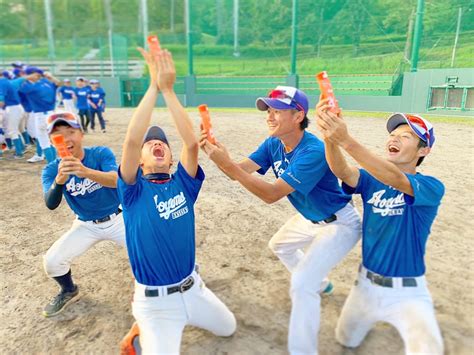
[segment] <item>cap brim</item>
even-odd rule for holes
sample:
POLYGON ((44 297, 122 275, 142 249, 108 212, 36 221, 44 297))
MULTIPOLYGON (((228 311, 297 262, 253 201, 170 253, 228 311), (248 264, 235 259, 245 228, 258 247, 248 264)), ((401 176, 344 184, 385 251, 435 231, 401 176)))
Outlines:
POLYGON ((80 123, 75 123, 61 118, 57 118, 49 127, 48 125, 47 132, 50 135, 56 125, 60 122, 63 122, 76 129, 80 129, 82 132, 82 127, 80 123))
POLYGON ((409 124, 409 122, 407 118, 404 114, 400 113, 394 113, 388 118, 386 126, 388 132, 391 133, 397 127, 401 124, 409 124))
POLYGON ((156 126, 152 126, 150 127, 149 127, 145 135, 143 143, 146 143, 147 141, 154 140, 159 140, 163 142, 169 146, 169 143, 166 136, 164 132, 160 127, 156 126))
POLYGON ((266 111, 270 107, 276 109, 286 110, 295 109, 292 105, 288 105, 277 99, 265 98, 261 97, 256 100, 256 106, 258 110, 262 111, 266 111))

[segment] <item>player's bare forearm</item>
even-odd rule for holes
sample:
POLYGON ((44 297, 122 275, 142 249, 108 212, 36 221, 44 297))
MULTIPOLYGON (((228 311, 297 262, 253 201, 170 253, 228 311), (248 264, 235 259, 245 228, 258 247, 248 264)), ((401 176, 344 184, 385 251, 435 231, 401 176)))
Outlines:
POLYGON ((114 171, 104 172, 92 169, 86 168, 86 173, 85 171, 84 177, 88 178, 100 184, 105 187, 116 188, 117 186, 118 175, 116 171, 114 171))
POLYGON ((328 140, 325 140, 325 153, 326 159, 331 170, 336 176, 349 186, 353 187, 357 186, 360 175, 359 169, 355 167, 348 164, 340 149, 337 145, 333 143, 328 140))
POLYGON ((136 173, 139 166, 139 162, 141 154, 141 148, 143 143, 143 139, 147 129, 150 124, 152 114, 158 95, 158 89, 155 84, 150 86, 138 106, 133 115, 128 127, 123 148, 123 152, 121 162, 121 173, 125 182, 132 183, 135 181, 136 173))
POLYGON ((414 192, 408 179, 404 173, 394 164, 385 159, 378 156, 362 145, 351 136, 349 136, 340 146, 345 150, 371 175, 381 182, 407 194, 413 196, 414 192))
POLYGON ((265 202, 269 204, 276 202, 293 191, 291 187, 280 179, 276 182, 272 184, 250 174, 244 170, 233 161, 232 164, 220 167, 223 172, 233 180, 237 180, 242 186, 265 202))

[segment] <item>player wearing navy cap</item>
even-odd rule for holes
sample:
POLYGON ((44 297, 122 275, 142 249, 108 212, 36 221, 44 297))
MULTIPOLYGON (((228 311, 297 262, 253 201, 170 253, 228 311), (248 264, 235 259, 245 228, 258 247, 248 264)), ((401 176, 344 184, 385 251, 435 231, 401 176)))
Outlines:
POLYGON ((250 157, 239 163, 232 161, 223 145, 217 141, 217 146, 207 142, 205 132, 201 139, 201 146, 218 167, 231 178, 236 180, 248 190, 267 203, 273 203, 286 196, 298 212, 270 239, 269 246, 291 273, 291 286, 290 293, 292 304, 288 338, 288 347, 291 354, 313 354, 317 352, 317 337, 320 319, 320 293, 329 292, 333 286, 325 278, 333 267, 351 250, 360 237, 360 217, 351 203, 351 197, 343 193, 337 179, 329 169, 324 154, 324 145, 318 138, 306 130, 308 123, 308 99, 304 92, 293 87, 279 86, 266 97, 259 98, 256 103, 258 110, 267 111, 267 123, 270 135, 250 157), (253 175, 254 171, 263 175, 271 167, 277 179, 274 183, 267 182, 253 175))
POLYGON ((204 179, 204 173, 198 164, 198 142, 193 130, 192 123, 176 96, 173 87, 176 77, 175 67, 169 52, 165 50, 159 52, 157 59, 140 49, 148 65, 150 76, 150 86, 133 115, 127 131, 119 173, 118 191, 124 211, 128 252, 133 273, 136 279, 134 299, 132 305, 133 313, 140 329, 140 343, 144 353, 179 353, 182 333, 186 325, 198 326, 221 336, 230 336, 236 329, 236 318, 223 303, 205 286, 195 267, 195 227, 194 206, 204 179), (163 130, 156 126, 149 127, 152 113, 160 89, 183 143, 181 154, 175 173, 170 175, 170 169, 173 164, 171 150, 163 130))
POLYGON ((343 346, 358 347, 376 322, 388 322, 396 328, 404 341, 406 353, 443 354, 443 342, 425 277, 424 253, 429 234, 444 192, 444 185, 436 178, 418 173, 416 168, 430 152, 435 140, 432 124, 420 116, 400 113, 393 114, 387 121, 388 138, 386 144, 386 159, 379 157, 363 146, 349 134, 343 118, 328 111, 327 101, 323 100, 317 105, 318 126, 326 143, 326 155, 332 171, 343 181, 343 189, 348 193, 360 194, 364 205, 362 248, 362 263, 356 283, 352 288, 344 306, 336 328, 336 338, 343 346), (342 148, 361 165, 361 169, 349 165, 342 154, 342 148))
POLYGON ((101 146, 89 147, 82 147, 83 131, 78 119, 73 113, 66 112, 52 114, 48 117, 47 130, 50 135, 60 134, 64 136, 66 147, 72 156, 54 160, 43 169, 42 182, 46 205, 51 211, 59 206, 63 195, 71 209, 77 216, 71 228, 52 245, 44 257, 44 267, 47 275, 55 280, 61 287, 60 293, 47 304, 43 311, 43 315, 48 317, 53 316, 63 311, 66 306, 78 298, 78 288, 72 281, 70 265, 74 259, 84 253, 99 241, 110 240, 121 246, 125 246, 125 231, 116 188, 117 182, 117 166, 114 154, 109 148, 101 146))
POLYGON ((90 107, 89 103, 90 87, 86 85, 86 80, 82 77, 76 77, 76 86, 75 90, 76 100, 76 106, 78 110, 78 113, 80 117, 82 126, 83 126, 85 132, 89 131, 88 130, 88 126, 90 122, 90 107))
POLYGON ((47 131, 47 125, 46 120, 49 114, 50 114, 54 111, 56 102, 56 91, 60 82, 49 73, 45 72, 39 68, 35 67, 27 67, 25 71, 27 78, 21 85, 19 91, 27 96, 32 110, 35 123, 35 127, 36 131, 35 135, 39 142, 47 161, 50 162, 55 159, 55 151, 50 142, 47 131))
POLYGON ((95 115, 97 114, 101 129, 104 134, 106 132, 105 121, 103 117, 103 112, 105 105, 105 92, 100 86, 99 81, 95 79, 90 80, 91 89, 89 95, 89 100, 91 120, 91 129, 94 130, 95 128, 95 115))

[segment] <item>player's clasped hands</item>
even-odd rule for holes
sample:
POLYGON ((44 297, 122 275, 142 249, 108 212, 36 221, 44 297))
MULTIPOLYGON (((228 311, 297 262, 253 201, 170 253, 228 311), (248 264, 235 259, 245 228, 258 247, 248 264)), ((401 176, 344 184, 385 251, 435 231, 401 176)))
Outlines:
POLYGON ((320 100, 316 106, 316 118, 317 126, 322 135, 324 139, 336 144, 343 144, 349 136, 346 124, 341 114, 338 115, 330 111, 331 106, 329 104, 327 99, 323 99, 325 100, 320 100))
POLYGON ((59 164, 58 169, 58 174, 56 179, 56 183, 63 184, 67 182, 69 175, 73 175, 77 176, 81 178, 85 177, 87 169, 78 158, 77 158, 71 156, 69 157, 62 158, 59 164))
POLYGON ((169 91, 173 90, 173 86, 175 82, 176 78, 176 72, 174 62, 171 54, 168 50, 164 49, 160 49, 155 56, 148 52, 142 48, 138 47, 137 49, 142 55, 146 62, 148 66, 151 83, 149 84, 156 85, 163 92, 169 91))

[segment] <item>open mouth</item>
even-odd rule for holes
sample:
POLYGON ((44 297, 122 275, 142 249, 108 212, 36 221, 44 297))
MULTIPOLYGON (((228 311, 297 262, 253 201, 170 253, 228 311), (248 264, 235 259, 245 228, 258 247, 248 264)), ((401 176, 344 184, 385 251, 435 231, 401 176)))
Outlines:
POLYGON ((391 153, 397 153, 401 150, 399 148, 393 145, 389 145, 388 147, 388 151, 391 153))
POLYGON ((158 146, 153 149, 153 155, 157 158, 163 158, 164 156, 164 150, 160 147, 158 146))
POLYGON ((72 153, 74 148, 74 146, 72 145, 67 145, 66 147, 68 151, 72 153))

